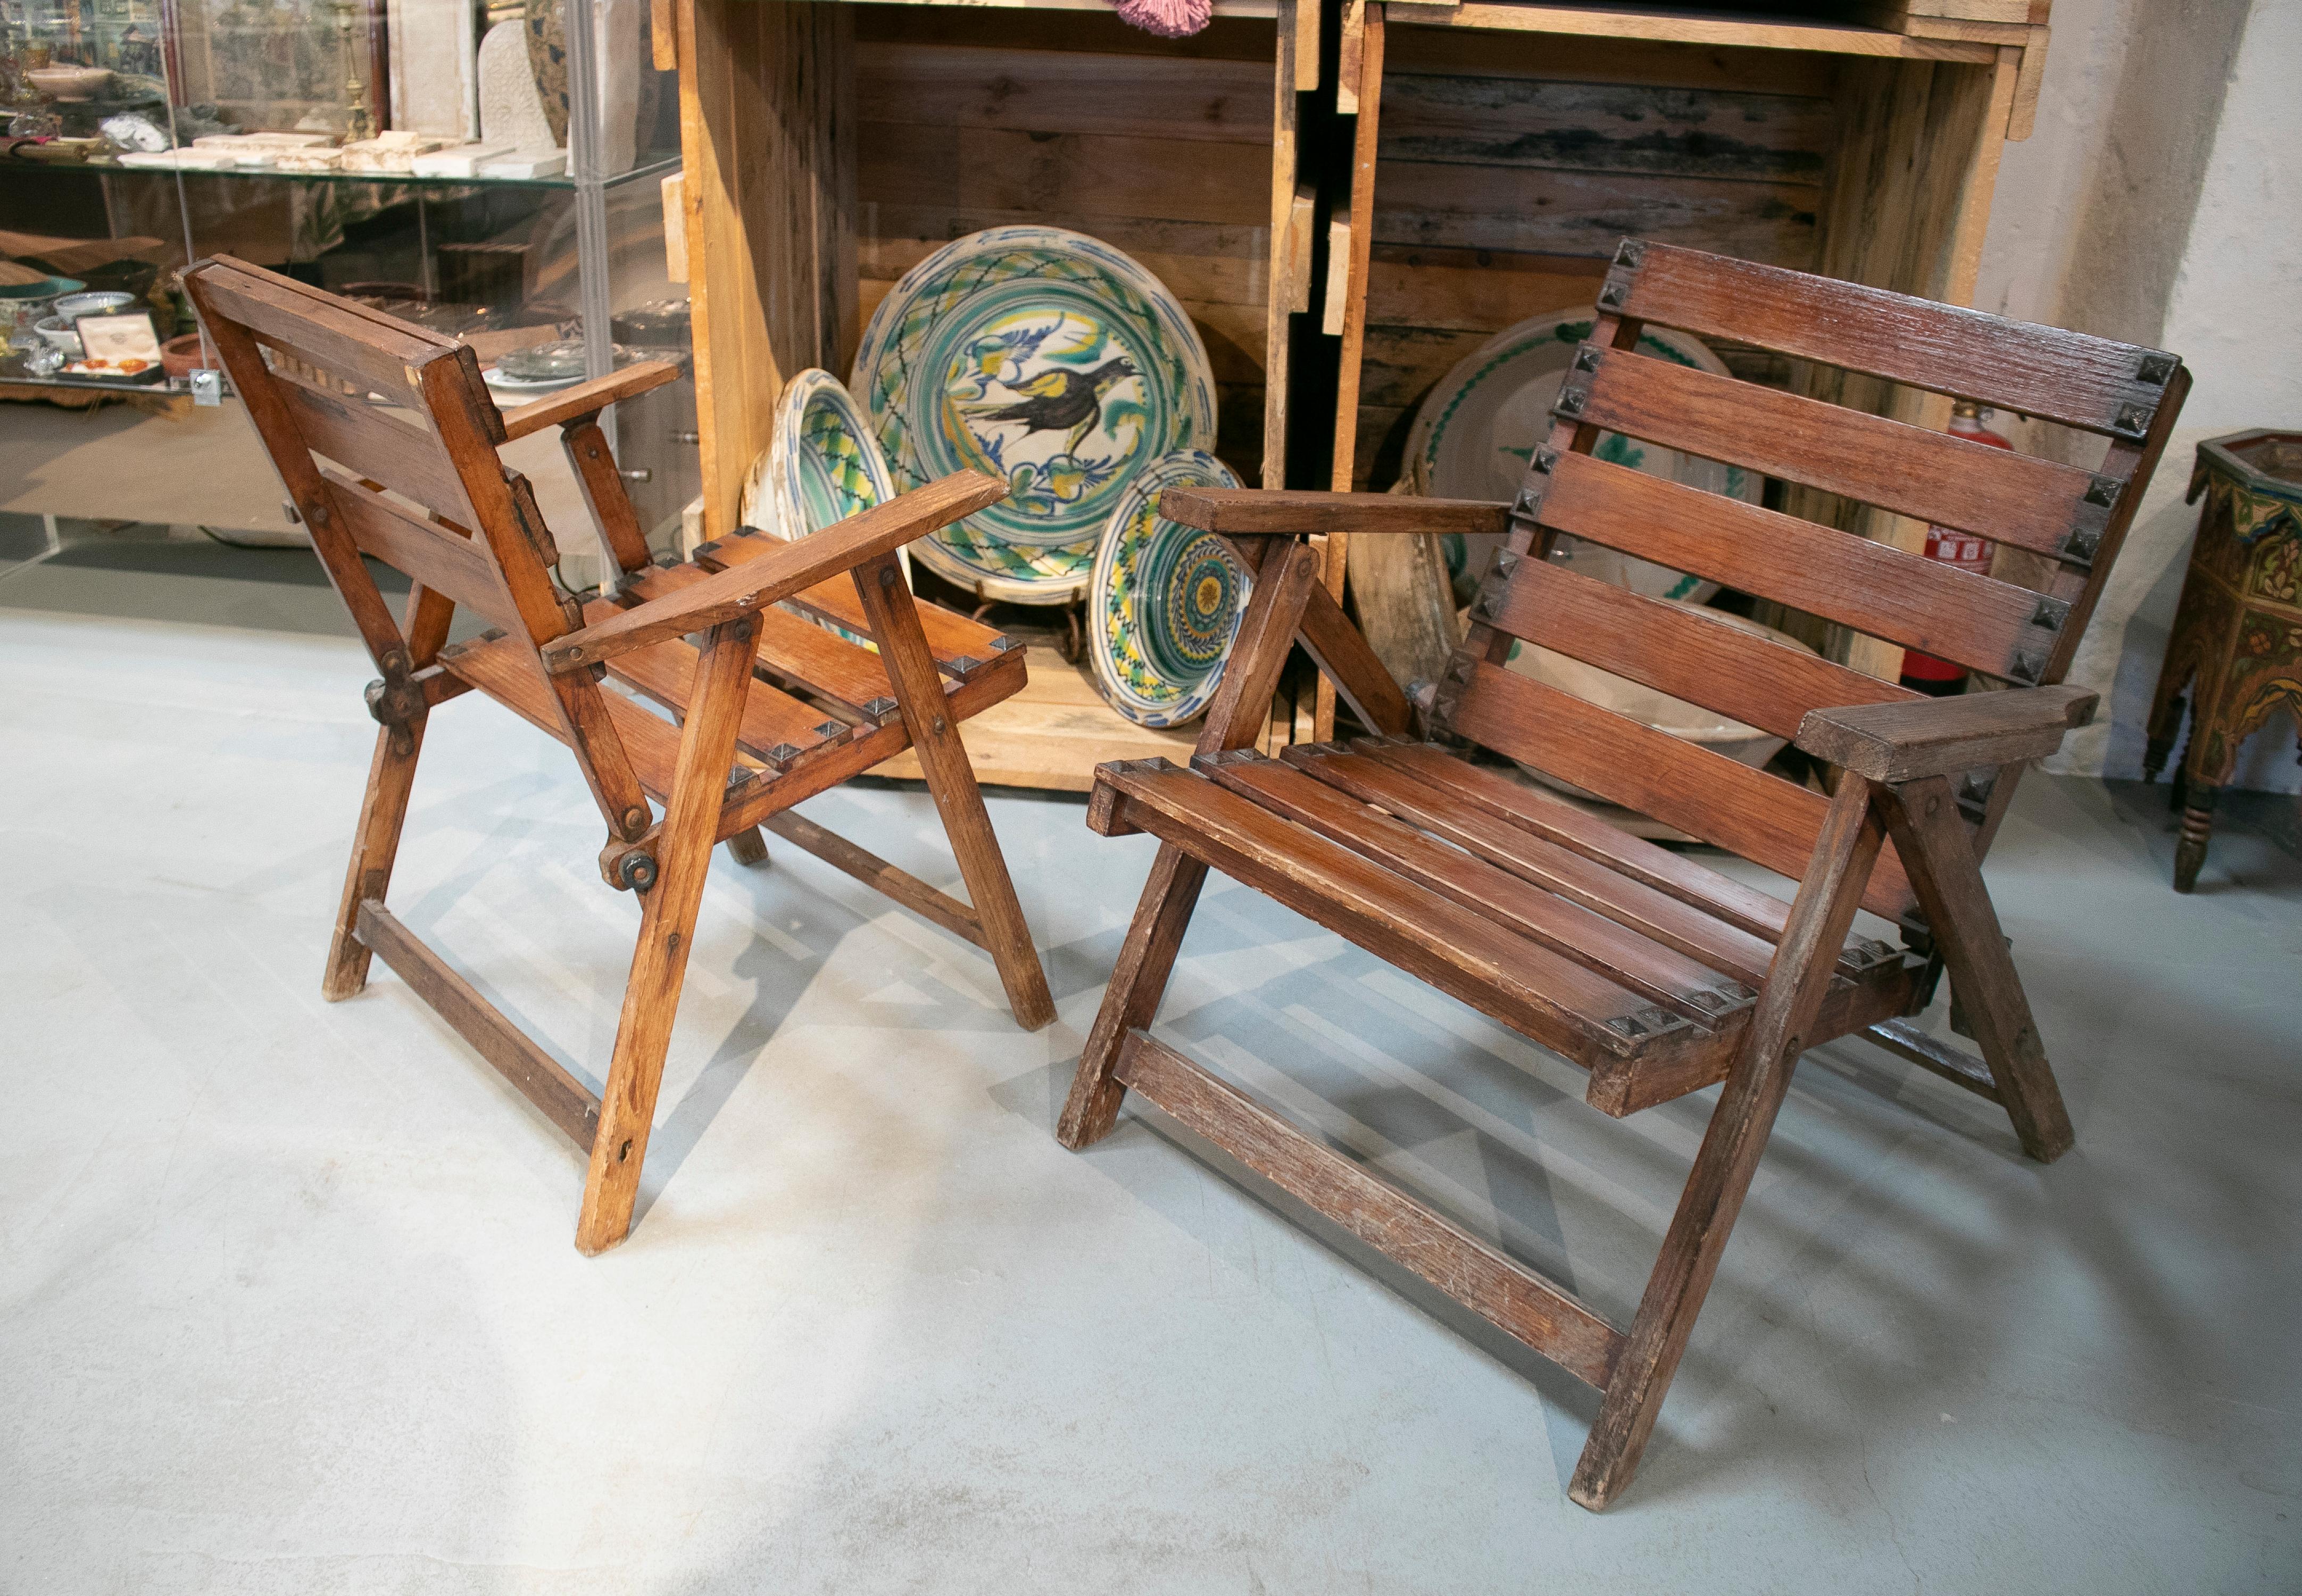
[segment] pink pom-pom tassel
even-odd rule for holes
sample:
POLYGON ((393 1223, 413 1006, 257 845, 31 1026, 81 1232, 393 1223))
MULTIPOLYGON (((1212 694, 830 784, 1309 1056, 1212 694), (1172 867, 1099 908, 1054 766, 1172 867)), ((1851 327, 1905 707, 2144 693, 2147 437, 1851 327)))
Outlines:
POLYGON ((1206 29, 1212 16, 1213 0, 1117 0, 1117 15, 1125 21, 1156 36, 1184 38, 1206 29))

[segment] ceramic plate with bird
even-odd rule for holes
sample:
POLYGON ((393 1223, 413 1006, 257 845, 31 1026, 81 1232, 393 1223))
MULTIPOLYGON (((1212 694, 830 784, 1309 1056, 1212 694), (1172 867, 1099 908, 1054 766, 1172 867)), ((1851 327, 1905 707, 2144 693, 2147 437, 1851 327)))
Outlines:
POLYGON ((1187 314, 1149 271, 1118 249, 1082 234, 1046 226, 988 229, 944 246, 907 273, 871 316, 850 383, 867 413, 900 490, 968 467, 1007 480, 1008 499, 920 542, 916 550, 932 570, 986 597, 1043 605, 1070 601, 1088 585, 1099 536, 1130 483, 1146 466, 1177 449, 1213 446, 1216 401, 1209 358, 1187 314))
POLYGON ((1167 519, 1157 513, 1159 494, 1173 487, 1236 487, 1241 484, 1231 470, 1207 452, 1193 449, 1169 454, 1138 475, 1123 495, 1100 542, 1088 605, 1093 668, 1103 696, 1125 718, 1150 727, 1178 726, 1202 714, 1213 701, 1252 581, 1218 536, 1167 519))

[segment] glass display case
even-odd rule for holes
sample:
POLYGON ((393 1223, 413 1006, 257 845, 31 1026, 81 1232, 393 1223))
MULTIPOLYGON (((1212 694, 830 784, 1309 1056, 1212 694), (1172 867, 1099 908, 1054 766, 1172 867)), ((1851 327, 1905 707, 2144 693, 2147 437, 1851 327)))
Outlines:
MULTIPOLYGON (((231 254, 466 340, 507 408, 634 358, 690 359, 685 287, 669 280, 660 186, 679 164, 676 73, 655 70, 648 4, 630 0, 0 0, 0 383, 20 397, 34 389, 208 394, 209 357, 176 283, 181 267, 206 255, 231 254), (71 294, 110 290, 153 315, 159 369, 94 369, 74 340, 71 294)), ((644 525, 670 528, 698 488, 692 381, 622 407, 617 441, 644 525)))

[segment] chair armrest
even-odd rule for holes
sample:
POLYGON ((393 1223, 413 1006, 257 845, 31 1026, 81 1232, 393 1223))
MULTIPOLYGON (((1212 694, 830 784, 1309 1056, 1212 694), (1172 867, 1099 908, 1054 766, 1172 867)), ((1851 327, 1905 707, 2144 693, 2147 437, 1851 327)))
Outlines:
POLYGON ((1157 512, 1167 519, 1210 532, 1236 535, 1321 533, 1508 533, 1507 504, 1384 494, 1247 489, 1170 488, 1162 494, 1157 512))
POLYGON ((2061 685, 1811 710, 1802 719, 1794 743, 1807 753, 1878 783, 1898 783, 2029 760, 2057 751, 2068 731, 2091 721, 2099 695, 2082 687, 2061 685))
POLYGON ((678 365, 665 362, 642 362, 517 407, 502 414, 506 442, 552 425, 581 421, 619 400, 633 398, 676 380, 681 374, 678 365))
POLYGON ((760 610, 829 577, 846 572, 1006 497, 1009 486, 1003 478, 961 470, 749 561, 542 644, 540 652, 547 670, 558 674, 584 668, 633 649, 710 627, 760 610))

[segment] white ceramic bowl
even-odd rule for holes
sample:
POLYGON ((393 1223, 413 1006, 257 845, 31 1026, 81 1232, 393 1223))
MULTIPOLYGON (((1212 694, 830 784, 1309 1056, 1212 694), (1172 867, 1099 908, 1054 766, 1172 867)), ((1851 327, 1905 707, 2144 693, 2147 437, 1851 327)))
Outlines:
POLYGON ((35 330, 43 340, 75 360, 80 358, 83 352, 80 339, 71 323, 60 316, 51 316, 36 323, 35 330))
POLYGON ((56 317, 70 321, 82 316, 109 315, 132 307, 138 301, 137 295, 119 290, 97 290, 68 295, 55 301, 53 311, 56 317))
MULTIPOLYGON (((1508 668, 1754 768, 1764 766, 1788 740, 1542 647, 1516 643, 1508 668)), ((1726 612, 1674 601, 1663 601, 1696 612, 1705 618, 1811 653, 1813 650, 1785 633, 1726 612)), ((1562 792, 1599 802, 1609 802, 1601 796, 1524 765, 1528 775, 1562 792)))
POLYGON ((25 75, 37 88, 63 101, 77 102, 89 99, 108 84, 113 73, 109 69, 60 63, 45 68, 29 69, 25 75))

